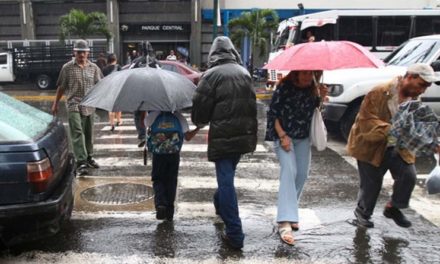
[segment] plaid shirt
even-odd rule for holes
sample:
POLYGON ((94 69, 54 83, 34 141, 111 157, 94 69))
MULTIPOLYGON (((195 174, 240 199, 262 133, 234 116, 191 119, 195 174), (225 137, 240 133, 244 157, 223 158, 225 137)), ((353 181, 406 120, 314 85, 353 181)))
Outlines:
POLYGON ((90 107, 81 106, 79 105, 83 98, 96 83, 102 78, 102 74, 100 70, 97 65, 89 61, 87 61, 85 66, 82 68, 78 65, 75 59, 65 64, 62 68, 58 79, 57 84, 64 91, 67 101, 67 105, 68 111, 75 112, 80 112, 82 115, 87 116, 93 114, 95 109, 90 107))
POLYGON ((392 119, 392 126, 389 134, 396 138, 396 147, 407 149, 418 156, 425 155, 430 155, 434 153, 439 142, 437 138, 440 133, 439 121, 437 117, 429 106, 423 104, 419 101, 412 100, 402 103, 399 107, 399 109, 392 119))

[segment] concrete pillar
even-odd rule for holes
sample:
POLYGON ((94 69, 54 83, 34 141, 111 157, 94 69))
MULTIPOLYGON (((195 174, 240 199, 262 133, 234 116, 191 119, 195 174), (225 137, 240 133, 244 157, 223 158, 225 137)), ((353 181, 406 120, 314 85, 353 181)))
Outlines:
POLYGON ((118 59, 118 63, 122 65, 123 63, 121 53, 121 45, 119 26, 119 4, 118 0, 107 0, 107 13, 108 25, 109 29, 112 34, 113 37, 111 41, 110 45, 113 46, 113 51, 116 55, 118 59))
POLYGON ((201 66, 201 56, 202 52, 201 41, 202 43, 201 34, 202 23, 201 12, 201 0, 191 0, 191 25, 190 48, 190 61, 192 65, 194 64, 199 67, 201 66))
POLYGON ((31 0, 19 0, 18 3, 21 6, 19 7, 20 13, 21 35, 21 39, 34 40, 35 38, 35 26, 33 12, 31 0))

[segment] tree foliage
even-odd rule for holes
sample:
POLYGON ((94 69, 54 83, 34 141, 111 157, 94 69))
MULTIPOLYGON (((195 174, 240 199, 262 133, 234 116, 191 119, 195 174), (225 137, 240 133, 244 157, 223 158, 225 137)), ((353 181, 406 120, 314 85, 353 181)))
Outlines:
POLYGON ((66 37, 77 36, 83 39, 87 38, 88 36, 99 35, 104 35, 108 42, 112 36, 107 26, 107 18, 105 14, 100 12, 96 12, 86 13, 84 11, 77 9, 71 9, 69 13, 60 17, 59 24, 60 31, 59 36, 60 40, 64 42, 66 37))
POLYGON ((279 20, 278 14, 273 9, 257 9, 250 12, 243 12, 240 16, 229 21, 228 27, 231 31, 230 38, 237 47, 241 46, 243 38, 247 35, 250 39, 252 44, 251 51, 253 55, 251 56, 257 55, 261 58, 266 52, 269 44, 270 32, 276 30, 279 20))

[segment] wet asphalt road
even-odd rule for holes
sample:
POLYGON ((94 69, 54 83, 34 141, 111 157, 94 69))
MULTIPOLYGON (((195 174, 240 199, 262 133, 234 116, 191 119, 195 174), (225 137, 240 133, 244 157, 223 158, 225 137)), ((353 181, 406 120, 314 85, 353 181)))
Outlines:
MULTIPOLYGON (((341 151, 344 143, 337 137, 331 136, 330 147, 321 152, 313 151, 311 174, 306 184, 300 205, 300 230, 294 234, 296 242, 294 248, 281 243, 277 233, 275 220, 279 167, 270 142, 263 142, 265 119, 265 103, 259 103, 260 132, 257 152, 243 156, 237 168, 236 183, 241 217, 246 237, 243 251, 235 251, 227 247, 219 237, 224 225, 215 215, 211 200, 216 187, 214 166, 206 160, 206 130, 201 131, 192 141, 185 143, 181 156, 178 193, 175 218, 173 222, 156 221, 150 198, 137 205, 102 205, 86 201, 80 196, 84 190, 109 183, 122 183, 150 184, 151 163, 143 167, 141 150, 136 147, 137 141, 131 115, 124 113, 124 124, 111 133, 107 124, 106 113, 99 111, 96 119, 95 132, 96 158, 102 169, 92 171, 90 176, 77 179, 77 190, 76 204, 71 221, 56 236, 8 248, 0 253, 0 263, 222 263, 435 263, 440 263, 440 229, 412 208, 405 210, 414 227, 402 229, 381 214, 391 188, 386 180, 373 217, 376 227, 368 230, 350 225, 347 220, 352 219, 358 184, 357 171, 341 151)), ((416 190, 421 200, 426 199, 438 206, 439 196, 427 196, 421 181, 416 190)), ((420 173, 428 173, 432 165, 431 159, 425 159, 418 168, 420 173)), ((48 110, 52 102, 44 101, 28 101, 37 107, 48 110)))

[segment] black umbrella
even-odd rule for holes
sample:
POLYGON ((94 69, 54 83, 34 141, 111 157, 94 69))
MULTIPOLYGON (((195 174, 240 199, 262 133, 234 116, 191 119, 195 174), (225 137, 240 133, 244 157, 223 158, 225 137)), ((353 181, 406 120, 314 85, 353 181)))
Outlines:
POLYGON ((156 110, 163 111, 171 111, 171 112, 192 106, 192 97, 195 90, 196 86, 184 76, 170 71, 160 69, 145 67, 147 68, 140 68, 125 70, 113 73, 104 78, 94 86, 81 103, 81 105, 94 107, 113 112, 121 111, 130 112, 139 110, 144 111, 156 110))

